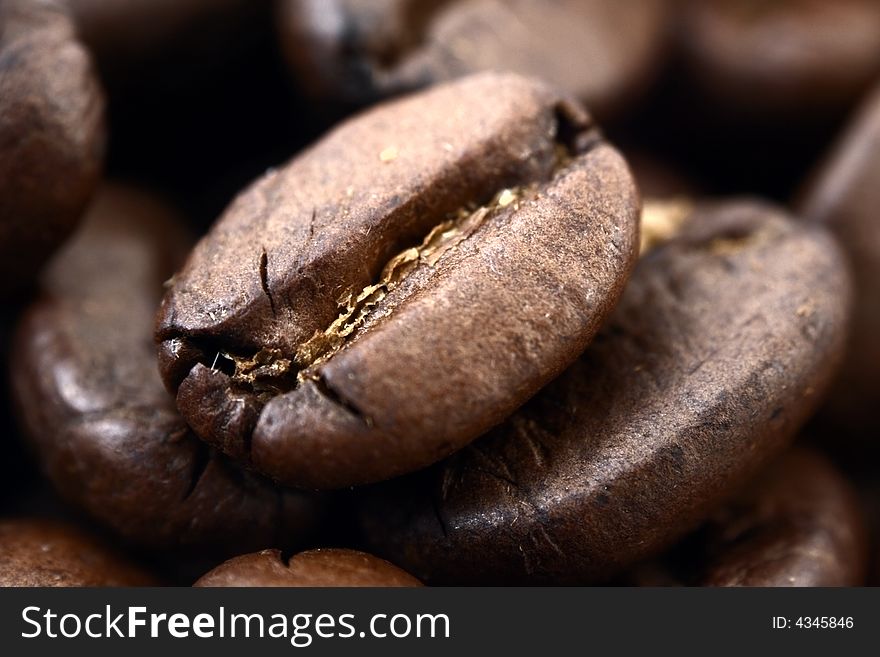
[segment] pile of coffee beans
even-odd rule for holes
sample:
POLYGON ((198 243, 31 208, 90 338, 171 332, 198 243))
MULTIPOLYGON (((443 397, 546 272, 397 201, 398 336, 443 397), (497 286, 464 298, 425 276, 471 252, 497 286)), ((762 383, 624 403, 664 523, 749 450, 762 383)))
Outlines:
POLYGON ((874 0, 631 0, 0 0, 0 337, 2 454, 0 461, 0 586, 418 586, 422 585, 860 586, 880 580, 880 279, 880 5, 874 0))

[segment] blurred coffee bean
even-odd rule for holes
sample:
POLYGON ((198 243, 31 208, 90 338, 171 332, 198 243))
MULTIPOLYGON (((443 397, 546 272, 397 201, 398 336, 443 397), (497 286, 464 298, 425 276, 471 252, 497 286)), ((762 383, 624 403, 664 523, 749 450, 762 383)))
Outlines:
POLYGON ((279 550, 268 550, 233 558, 206 574, 195 583, 195 587, 417 587, 422 585, 418 580, 402 570, 383 560, 361 552, 345 549, 316 549, 285 558, 279 550))
POLYGON ((779 587, 784 586, 859 586, 865 584, 868 543, 864 516, 855 489, 827 459, 814 449, 798 447, 781 458, 719 511, 697 532, 676 549, 666 565, 678 585, 779 587))
POLYGON ((157 584, 156 580, 133 563, 104 544, 73 526, 53 521, 28 519, 0 519, 0 587, 87 587, 149 586, 157 584))
POLYGON ((282 43, 294 71, 315 96, 359 103, 480 71, 510 71, 541 78, 584 101, 600 118, 610 118, 646 87, 662 63, 666 47, 669 4, 661 0, 456 0, 283 0, 278 21, 282 43))
POLYGON ((682 47, 697 84, 730 110, 758 115, 773 115, 798 121, 812 114, 818 114, 853 103, 880 73, 880 4, 875 0, 710 0, 686 0, 683 4, 682 19, 679 31, 682 47))
POLYGON ((374 76, 378 66, 396 61, 405 52, 418 45, 434 13, 451 0, 279 0, 277 18, 281 47, 291 67, 312 98, 318 101, 331 99, 358 104, 369 102, 379 95, 374 76))
POLYGON ((103 96, 86 52, 76 40, 70 18, 59 4, 48 0, 4 0, 0 5, 0 282, 0 297, 8 296, 30 285, 39 269, 52 252, 72 231, 94 190, 100 174, 104 147, 103 96))
POLYGON ((830 434, 829 439, 839 440, 840 429, 867 444, 875 443, 880 429, 880 419, 873 411, 880 402, 880 302, 880 201, 880 87, 867 102, 834 149, 808 189, 800 204, 800 211, 808 220, 825 225, 834 233, 843 245, 852 265, 856 293, 847 358, 825 413, 832 425, 825 428, 830 434))
POLYGON ((305 495, 282 490, 228 463, 193 436, 177 413, 157 374, 151 332, 163 282, 179 263, 189 242, 172 212, 149 196, 124 187, 108 186, 103 189, 79 232, 51 263, 43 279, 43 296, 29 308, 18 326, 12 362, 13 391, 24 427, 48 477, 67 500, 131 542, 159 550, 178 548, 225 556, 271 543, 288 546, 299 542, 314 523, 315 503, 305 495))
POLYGON ((701 584, 711 586, 856 586, 866 583, 867 541, 865 525, 858 499, 852 487, 821 453, 805 449, 795 449, 763 474, 759 480, 712 518, 707 529, 706 549, 708 560, 701 584))
POLYGON ((809 448, 795 448, 774 463, 723 507, 713 514, 707 523, 663 558, 640 565, 622 579, 628 585, 657 586, 681 585, 778 587, 783 586, 856 586, 865 584, 867 544, 864 517, 854 488, 821 453, 809 448))
POLYGON ((844 261, 834 241, 820 229, 801 226, 776 208, 753 200, 699 207, 674 239, 643 256, 610 322, 579 361, 498 428, 429 472, 376 489, 365 503, 363 525, 371 548, 430 583, 582 583, 612 576, 615 571, 665 547, 705 518, 714 508, 786 445, 820 400, 842 352, 851 291, 844 261))

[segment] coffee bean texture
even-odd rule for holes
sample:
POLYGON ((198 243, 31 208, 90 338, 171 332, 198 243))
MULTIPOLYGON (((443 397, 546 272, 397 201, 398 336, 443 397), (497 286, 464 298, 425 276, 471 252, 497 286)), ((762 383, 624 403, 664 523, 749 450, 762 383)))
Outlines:
POLYGON ((662 557, 644 562, 626 572, 617 582, 628 586, 747 586, 770 587, 860 586, 865 584, 868 552, 866 521, 855 488, 828 459, 815 449, 798 446, 790 450, 765 469, 711 516, 699 529, 662 557))
POLYGON ((149 586, 158 584, 153 577, 94 538, 74 527, 53 521, 30 519, 0 520, 0 587, 90 587, 149 586))
POLYGON ((431 471, 375 492, 363 511, 363 524, 374 549, 430 583, 584 583, 610 577, 615 571, 666 546, 693 527, 789 442, 819 401, 842 354, 851 287, 838 247, 824 231, 799 225, 778 208, 747 200, 698 207, 673 239, 644 255, 611 321, 580 360, 498 428, 431 471))
POLYGON ((801 448, 794 450, 762 474, 759 479, 714 517, 709 525, 706 551, 710 556, 701 584, 711 586, 812 586, 859 586, 865 583, 867 559, 867 542, 865 524, 855 491, 826 458, 813 451, 801 448))
POLYGON ((312 488, 330 488, 377 481, 424 467, 454 452, 502 420, 569 365, 583 351, 619 297, 634 262, 638 244, 638 198, 629 170, 620 155, 603 141, 586 112, 541 84, 513 75, 486 74, 446 85, 375 109, 342 125, 296 159, 266 176, 240 195, 194 251, 172 282, 157 318, 160 368, 183 416, 200 436, 230 456, 284 484, 312 488))
POLYGON ((422 586, 419 581, 407 573, 387 562, 365 553, 347 549, 318 549, 300 553, 288 558, 284 557, 278 550, 268 550, 234 558, 212 570, 194 584, 198 587, 413 587, 422 586))
POLYGON ((180 261, 189 242, 172 212, 153 198, 126 187, 108 185, 103 189, 80 231, 51 263, 43 279, 42 297, 27 310, 18 326, 13 355, 13 391, 22 424, 48 478, 68 501, 130 541, 157 549, 183 548, 225 556, 273 542, 283 545, 295 544, 310 526, 316 514, 314 502, 303 495, 285 491, 231 464, 192 435, 174 407, 173 400, 163 388, 156 367, 150 328, 164 282, 180 261))

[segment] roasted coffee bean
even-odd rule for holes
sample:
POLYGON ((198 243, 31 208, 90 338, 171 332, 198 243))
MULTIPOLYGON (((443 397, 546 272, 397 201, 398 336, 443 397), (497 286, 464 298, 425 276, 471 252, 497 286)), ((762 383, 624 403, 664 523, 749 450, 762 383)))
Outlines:
POLYGON ((855 490, 820 453, 798 448, 768 470, 756 484, 711 519, 706 550, 710 556, 702 584, 712 586, 855 586, 864 584, 867 563, 867 542, 865 525, 855 490))
POLYGON ((688 60, 700 85, 713 96, 740 111, 749 111, 758 116, 774 115, 797 119, 807 114, 845 106, 860 95, 880 73, 880 4, 874 0, 777 0, 770 2, 759 0, 686 0, 679 32, 688 60))
POLYGON ((374 79, 374 70, 382 64, 398 59, 401 52, 415 47, 435 12, 450 0, 281 0, 278 4, 278 27, 281 46, 295 74, 312 96, 321 99, 335 99, 356 103, 368 102, 380 94, 374 79))
POLYGON ((840 377, 832 393, 827 414, 837 427, 874 442, 880 427, 880 420, 874 410, 880 402, 880 339, 880 218, 876 215, 880 203, 880 87, 871 97, 821 170, 801 203, 801 212, 807 219, 827 226, 843 244, 853 268, 856 297, 848 354, 840 377))
POLYGON ((195 587, 418 587, 422 584, 409 574, 385 561, 365 553, 347 549, 316 549, 285 558, 279 550, 267 550, 234 558, 224 563, 205 575, 195 583, 195 587))
POLYGON ((638 567, 623 580, 630 585, 752 586, 770 587, 789 586, 856 586, 864 584, 867 564, 867 542, 864 518, 855 490, 824 456, 812 449, 796 448, 771 465, 731 501, 715 513, 703 527, 662 559, 638 567))
POLYGON ((285 492, 227 462, 190 433, 158 377, 151 335, 152 322, 165 279, 181 261, 187 241, 167 209, 149 197, 126 188, 113 186, 103 189, 81 229, 51 263, 44 276, 43 297, 27 310, 17 330, 12 361, 13 390, 23 425, 48 477, 67 500, 132 542, 159 549, 186 548, 226 556, 274 542, 281 545, 295 544, 312 522, 314 502, 300 493, 285 492))
POLYGON ((833 240, 821 229, 799 225, 780 210, 753 200, 698 207, 676 237, 642 258, 610 322, 580 360, 498 428, 437 467, 410 479, 380 487, 364 504, 363 525, 371 547, 427 582, 580 583, 610 577, 615 571, 665 547, 691 528, 785 446, 819 401, 843 349, 850 290, 844 260, 833 240))
POLYGON ((20 587, 149 586, 158 584, 153 577, 94 538, 74 527, 55 521, 28 519, 0 520, 0 587, 20 587))
POLYGON ((638 196, 624 160, 600 138, 586 113, 540 84, 512 75, 482 74, 377 108, 347 123, 282 169, 272 172, 243 193, 197 247, 171 285, 158 316, 161 372, 184 418, 203 439, 284 484, 325 489, 375 481, 415 470, 445 457, 501 421, 579 356, 616 302, 632 267, 637 247, 638 196))
POLYGON ((552 0, 382 0, 284 0, 279 19, 282 43, 293 69, 315 95, 362 103, 377 97, 487 70, 504 70, 539 77, 580 98, 601 117, 608 117, 644 87, 659 67, 666 44, 668 5, 662 0, 552 0))
POLYGON ((30 284, 42 264, 73 229, 97 184, 103 155, 103 96, 93 72, 89 56, 76 40, 71 21, 60 5, 49 0, 4 0, 0 5, 0 282, 0 297, 10 295, 30 284))

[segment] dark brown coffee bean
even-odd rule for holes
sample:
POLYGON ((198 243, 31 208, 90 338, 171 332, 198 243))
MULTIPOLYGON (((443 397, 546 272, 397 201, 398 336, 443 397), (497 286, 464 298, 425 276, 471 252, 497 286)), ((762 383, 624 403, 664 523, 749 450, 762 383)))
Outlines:
POLYGON ((640 565, 621 579, 624 584, 646 586, 757 586, 768 587, 791 586, 856 586, 865 584, 867 542, 864 518, 855 490, 823 455, 813 449, 795 448, 774 463, 711 517, 705 525, 662 558, 640 565))
POLYGON ((801 205, 801 212, 807 219, 827 226, 843 244, 853 268, 856 296, 847 358, 830 400, 827 416, 839 427, 874 442, 880 427, 880 420, 874 411, 880 402, 880 339, 880 221, 877 216, 877 209, 880 205, 880 87, 874 93, 835 149, 807 193, 801 205))
POLYGON ((150 332, 164 281, 181 261, 186 240, 168 210, 150 198, 125 188, 109 187, 102 191, 80 231, 50 264, 43 279, 43 297, 26 312, 17 330, 12 365, 13 390, 24 426, 47 475, 65 498, 132 542, 158 548, 191 548, 224 556, 273 542, 283 545, 294 544, 311 524, 315 504, 302 494, 285 492, 227 462, 190 434, 157 374, 150 332))
POLYGON ((72 23, 59 4, 44 0, 4 0, 0 5, 0 282, 0 296, 8 295, 30 284, 39 268, 74 227, 97 184, 103 155, 103 96, 94 75, 89 57, 75 39, 72 23))
POLYGON ((288 0, 282 2, 279 21, 282 43, 294 70, 315 94, 357 102, 482 71, 505 70, 542 78, 584 101, 598 116, 609 116, 645 85, 657 69, 665 50, 668 7, 662 0, 551 0, 385 0, 378 2, 359 0, 288 0))
POLYGON ((739 201, 698 208, 676 238, 642 258, 611 321, 579 361, 497 429, 432 470, 376 493, 364 512, 364 526, 374 548, 428 582, 585 582, 612 576, 616 570, 661 549, 693 527, 787 443, 818 402, 842 350, 850 291, 843 259, 832 239, 819 229, 800 226, 780 211, 756 201, 739 201))
POLYGON ((680 32, 684 50, 700 84, 713 95, 725 103, 755 113, 783 113, 795 119, 815 111, 843 106, 857 98, 880 73, 880 4, 873 0, 776 0, 772 2, 761 0, 686 0, 680 32))
POLYGON ((701 584, 711 586, 856 586, 864 584, 867 563, 867 541, 864 521, 855 491, 825 458, 816 452, 797 448, 762 475, 761 479, 714 517, 709 524, 706 551, 709 556, 701 584))
POLYGON ((234 558, 222 564, 198 580, 193 586, 200 587, 417 587, 422 585, 418 580, 402 570, 383 560, 361 552, 345 549, 318 549, 300 553, 286 560, 279 550, 267 550, 234 558))
POLYGON ((68 587, 153 586, 157 584, 154 578, 97 540, 74 527, 55 521, 27 519, 10 520, 0 520, 0 587, 68 587))
POLYGON ((633 264, 637 245, 638 196, 623 158, 599 137, 587 115, 543 86, 516 76, 484 74, 385 105, 343 125, 300 157, 244 191, 196 249, 166 295, 157 321, 161 371, 185 419, 202 438, 282 483, 323 489, 376 481, 420 468, 447 456, 499 422, 565 368, 582 352, 617 300, 633 264))

